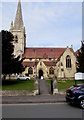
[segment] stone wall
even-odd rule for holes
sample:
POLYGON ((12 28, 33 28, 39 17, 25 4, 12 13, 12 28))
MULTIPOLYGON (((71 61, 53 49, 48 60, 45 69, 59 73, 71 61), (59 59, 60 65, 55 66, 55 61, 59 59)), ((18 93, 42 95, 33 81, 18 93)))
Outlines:
POLYGON ((72 53, 68 47, 62 56, 61 56, 60 60, 57 64, 57 77, 60 78, 74 78, 76 70, 76 58, 73 52, 72 53), (71 68, 66 68, 66 56, 69 55, 71 59, 71 68), (61 62, 63 64, 61 67, 61 62), (63 68, 63 72, 62 70, 63 68))

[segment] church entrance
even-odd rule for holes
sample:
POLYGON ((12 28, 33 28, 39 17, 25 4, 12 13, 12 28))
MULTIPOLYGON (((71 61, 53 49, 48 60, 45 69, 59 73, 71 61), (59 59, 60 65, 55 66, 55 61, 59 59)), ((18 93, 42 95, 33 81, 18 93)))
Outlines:
POLYGON ((43 71, 41 70, 39 70, 39 78, 40 80, 42 75, 43 77, 43 71))

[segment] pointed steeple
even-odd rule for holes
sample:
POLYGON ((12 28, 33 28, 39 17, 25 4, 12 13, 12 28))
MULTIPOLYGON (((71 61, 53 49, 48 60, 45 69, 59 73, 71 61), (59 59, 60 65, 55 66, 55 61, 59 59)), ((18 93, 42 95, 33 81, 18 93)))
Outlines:
POLYGON ((22 15, 21 4, 20 0, 18 1, 18 5, 16 15, 14 25, 14 29, 16 30, 20 30, 24 27, 23 24, 22 15))
POLYGON ((13 30, 13 20, 11 23, 10 30, 13 30))

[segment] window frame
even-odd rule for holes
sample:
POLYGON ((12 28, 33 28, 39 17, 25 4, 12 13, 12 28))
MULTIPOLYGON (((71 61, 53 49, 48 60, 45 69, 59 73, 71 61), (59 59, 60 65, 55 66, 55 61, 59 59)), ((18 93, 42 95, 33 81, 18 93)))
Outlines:
POLYGON ((16 35, 15 34, 14 39, 15 43, 18 43, 18 36, 16 35))
POLYGON ((50 67, 49 72, 50 75, 54 75, 54 68, 52 67, 50 67))
POLYGON ((66 68, 71 68, 72 67, 71 62, 71 58, 68 54, 66 57, 66 68))
POLYGON ((29 67, 28 70, 28 74, 33 74, 33 70, 32 67, 29 67))

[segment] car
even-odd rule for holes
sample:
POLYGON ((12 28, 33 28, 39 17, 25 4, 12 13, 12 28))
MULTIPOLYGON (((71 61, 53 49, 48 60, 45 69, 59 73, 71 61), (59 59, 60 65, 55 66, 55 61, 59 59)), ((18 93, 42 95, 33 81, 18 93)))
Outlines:
POLYGON ((22 75, 18 75, 17 80, 30 80, 30 77, 28 76, 22 75))
POLYGON ((66 94, 65 99, 66 97, 66 102, 68 102, 74 105, 77 105, 84 109, 84 84, 76 84, 78 85, 74 85, 66 90, 66 94))

